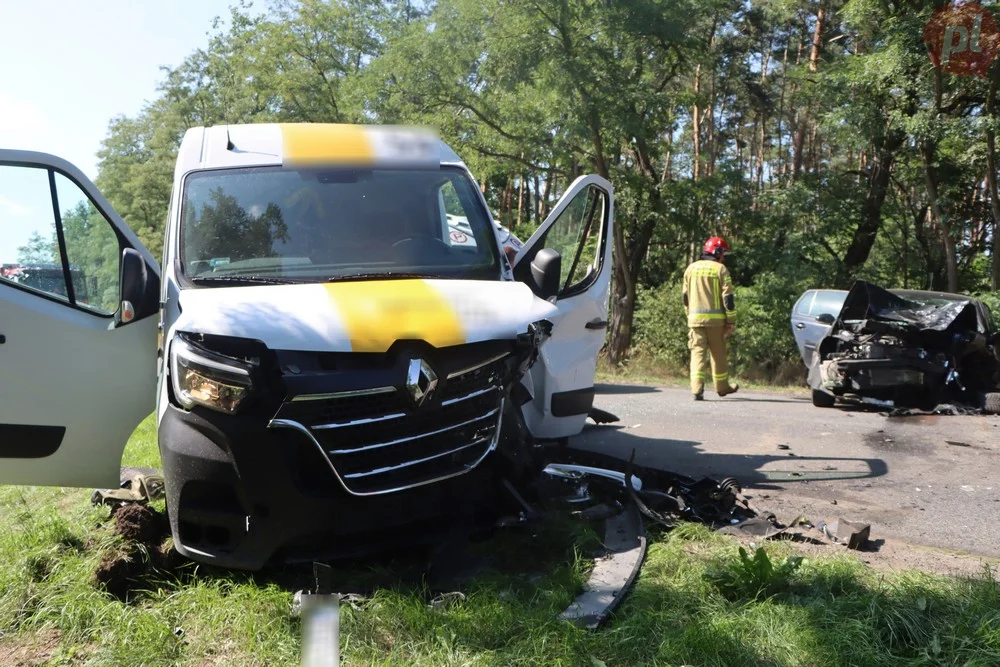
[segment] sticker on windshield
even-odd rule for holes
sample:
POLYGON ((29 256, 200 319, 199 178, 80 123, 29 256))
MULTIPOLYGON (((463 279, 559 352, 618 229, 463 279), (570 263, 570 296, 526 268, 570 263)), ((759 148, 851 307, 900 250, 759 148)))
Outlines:
POLYGON ((472 247, 476 247, 476 242, 472 232, 471 226, 466 217, 450 214, 446 214, 449 228, 449 241, 452 246, 472 247))

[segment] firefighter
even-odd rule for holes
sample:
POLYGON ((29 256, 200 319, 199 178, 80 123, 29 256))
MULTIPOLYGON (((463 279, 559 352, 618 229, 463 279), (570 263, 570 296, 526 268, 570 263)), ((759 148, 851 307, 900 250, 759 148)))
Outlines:
POLYGON ((683 291, 683 302, 688 317, 691 385, 695 401, 703 400, 706 375, 710 354, 712 375, 716 392, 720 397, 736 392, 740 386, 729 384, 726 340, 733 330, 735 322, 735 303, 731 277, 724 263, 725 253, 730 249, 725 240, 716 235, 706 240, 700 258, 688 266, 684 274, 683 291))

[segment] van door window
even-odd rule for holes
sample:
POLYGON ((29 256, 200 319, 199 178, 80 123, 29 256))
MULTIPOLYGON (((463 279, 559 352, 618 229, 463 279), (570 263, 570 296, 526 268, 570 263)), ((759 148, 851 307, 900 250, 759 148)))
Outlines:
POLYGON ((590 186, 578 193, 569 203, 545 234, 538 246, 556 250, 561 255, 560 296, 567 296, 585 288, 596 276, 600 270, 601 254, 599 250, 600 235, 604 218, 609 214, 607 196, 600 188, 590 186))
POLYGON ((118 238, 109 222, 97 209, 93 203, 77 185, 61 174, 56 173, 55 180, 67 257, 70 267, 70 276, 77 305, 108 315, 113 314, 118 308, 120 273, 120 246, 118 238))
POLYGON ((0 281, 107 316, 115 313, 118 296, 120 243, 110 224, 78 186, 62 174, 42 168, 0 164, 0 281))
POLYGON ((48 172, 44 169, 15 166, 0 166, 0 281, 65 301, 69 300, 56 229, 48 172))

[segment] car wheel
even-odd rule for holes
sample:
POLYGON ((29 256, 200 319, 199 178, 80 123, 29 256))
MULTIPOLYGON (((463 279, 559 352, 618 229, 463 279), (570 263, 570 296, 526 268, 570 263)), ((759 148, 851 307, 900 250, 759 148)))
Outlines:
POLYGON ((834 407, 836 399, 834 395, 820 389, 812 389, 812 402, 815 407, 827 408, 834 407))
POLYGON ((992 392, 986 394, 985 397, 983 409, 984 413, 989 414, 1000 414, 1000 392, 992 392))

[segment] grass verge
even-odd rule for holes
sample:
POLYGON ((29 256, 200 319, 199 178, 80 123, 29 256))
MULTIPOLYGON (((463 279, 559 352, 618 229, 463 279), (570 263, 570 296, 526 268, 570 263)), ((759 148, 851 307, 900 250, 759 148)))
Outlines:
MULTIPOLYGON (((364 599, 342 607, 342 662, 346 665, 841 665, 1000 664, 1000 590, 989 569, 978 577, 959 579, 918 573, 886 574, 875 572, 831 547, 829 558, 800 560, 792 543, 767 543, 763 555, 751 548, 741 559, 738 542, 696 525, 685 525, 669 534, 651 536, 648 557, 635 588, 607 626, 593 634, 556 619, 579 591, 599 542, 592 527, 554 519, 514 530, 476 546, 489 567, 461 588, 466 597, 444 606, 429 604, 437 592, 424 580, 399 576, 392 563, 359 564, 337 573, 343 590, 365 590, 364 599)), ((124 601, 98 586, 93 576, 101 561, 124 547, 105 509, 92 508, 86 490, 2 487, 0 497, 0 665, 297 665, 300 659, 300 626, 290 615, 294 580, 288 572, 252 574, 216 571, 191 565, 146 573, 124 601)), ((138 429, 126 452, 127 465, 157 466, 154 429, 148 421, 138 429)))

